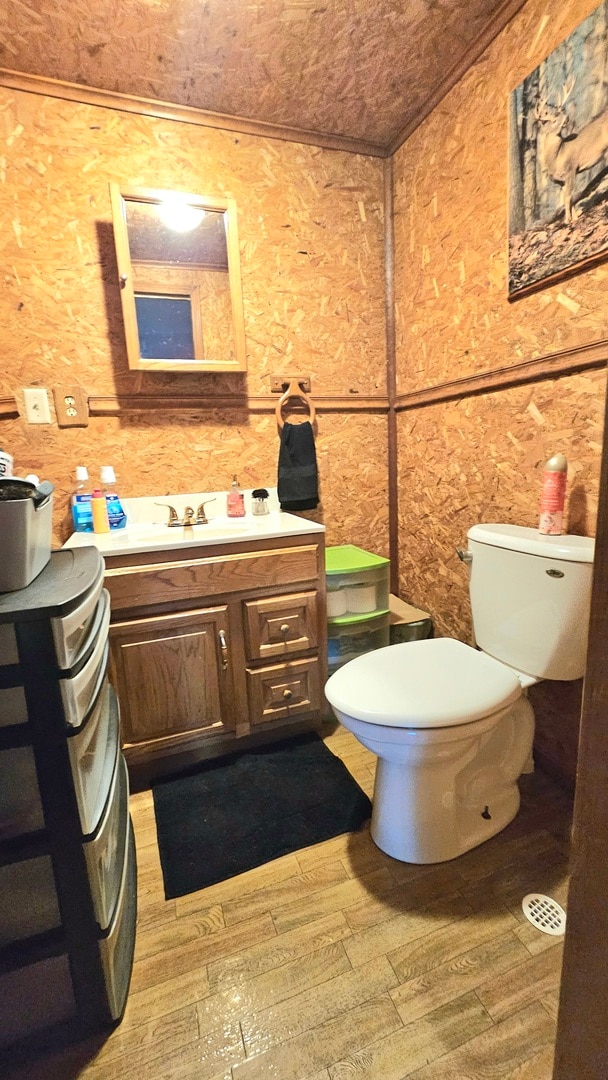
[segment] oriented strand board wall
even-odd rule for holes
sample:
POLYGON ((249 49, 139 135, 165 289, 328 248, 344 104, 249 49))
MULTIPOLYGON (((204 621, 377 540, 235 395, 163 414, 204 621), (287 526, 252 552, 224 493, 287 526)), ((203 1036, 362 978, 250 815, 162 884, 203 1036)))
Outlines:
POLYGON ((606 336, 605 299, 608 282, 608 266, 603 266, 508 304, 507 299, 507 195, 509 94, 597 5, 595 0, 530 0, 475 65, 395 155, 395 231, 397 274, 397 326, 398 390, 403 393, 586 343, 606 336))
MULTIPOLYGON (((28 428, 20 419, 1 423, 2 445, 10 446, 17 460, 57 483, 54 518, 57 542, 71 532, 68 503, 72 482, 69 473, 70 462, 88 462, 97 477, 99 465, 113 462, 123 494, 137 496, 184 491, 224 490, 229 485, 235 470, 243 487, 275 482, 278 450, 277 430, 274 415, 248 414, 245 408, 233 409, 228 421, 224 410, 166 412, 161 418, 149 412, 128 412, 120 417, 94 418, 87 429, 28 428)), ((386 421, 383 415, 354 414, 319 415, 316 443, 321 502, 317 510, 303 515, 327 525, 326 544, 354 543, 388 557, 388 495, 386 471, 386 421)))
MULTIPOLYGON (((594 3, 530 0, 481 59, 394 157, 398 384, 401 394, 606 338, 606 264, 510 304, 506 298, 508 93, 595 7, 594 3)), ((431 611, 437 631, 472 640, 466 569, 455 556, 455 548, 466 546, 466 530, 477 521, 499 521, 536 527, 542 465, 550 454, 562 450, 569 459, 567 522, 569 530, 594 536, 606 373, 598 370, 432 405, 399 413, 399 540, 401 596, 431 611)), ((575 708, 569 716, 570 734, 551 735, 551 711, 541 699, 536 712, 545 758, 567 781, 572 778, 578 716, 575 708)))
MULTIPOLYGON (((4 144, 0 171, 3 271, 0 311, 3 339, 0 396, 19 395, 23 386, 78 383, 90 395, 177 395, 270 393, 270 375, 294 372, 311 375, 313 395, 382 394, 386 388, 383 239, 383 162, 377 159, 164 120, 0 88, 0 135, 4 144), (249 370, 247 375, 181 375, 128 371, 114 251, 109 181, 236 198, 249 370)), ((118 418, 93 418, 86 430, 28 426, 22 418, 1 423, 0 444, 12 451, 20 474, 33 470, 57 483, 55 530, 57 542, 69 532, 67 500, 76 464, 86 464, 96 478, 99 464, 114 463, 123 495, 226 488, 235 470, 244 486, 275 483, 278 440, 273 414, 250 414, 242 407, 200 413, 124 411, 118 418)), ((318 514, 328 525, 328 542, 355 542, 385 554, 388 545, 385 417, 366 413, 325 414, 318 413, 318 447, 323 505, 318 514), (357 447, 365 446, 363 469, 357 447)))
POLYGON ((467 547, 467 530, 477 522, 504 522, 533 527, 537 526, 541 465, 550 455, 554 445, 565 448, 569 461, 569 486, 565 512, 567 530, 579 534, 594 535, 597 507, 598 457, 603 421, 605 373, 595 371, 407 411, 399 415, 399 547, 402 596, 432 613, 437 634, 453 635, 472 641, 467 568, 458 558, 455 549, 467 547))

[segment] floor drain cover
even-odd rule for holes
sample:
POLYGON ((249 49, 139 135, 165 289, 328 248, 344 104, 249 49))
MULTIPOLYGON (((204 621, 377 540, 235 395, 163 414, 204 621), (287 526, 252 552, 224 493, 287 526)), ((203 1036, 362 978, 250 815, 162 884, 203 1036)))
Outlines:
POLYGON ((536 927, 543 932, 555 936, 561 936, 565 933, 566 913, 559 903, 546 895, 534 893, 526 895, 522 902, 522 909, 527 919, 536 927))

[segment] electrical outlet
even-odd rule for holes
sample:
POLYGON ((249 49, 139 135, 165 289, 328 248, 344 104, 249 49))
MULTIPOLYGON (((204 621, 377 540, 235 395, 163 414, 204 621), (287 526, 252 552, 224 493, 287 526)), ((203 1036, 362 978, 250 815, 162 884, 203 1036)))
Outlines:
POLYGON ((33 388, 24 388, 23 392, 25 412, 28 423, 33 424, 51 424, 51 416, 47 390, 43 388, 33 388))
POLYGON ((75 386, 58 386, 53 388, 53 393, 58 427, 87 426, 89 414, 87 397, 81 387, 75 386))

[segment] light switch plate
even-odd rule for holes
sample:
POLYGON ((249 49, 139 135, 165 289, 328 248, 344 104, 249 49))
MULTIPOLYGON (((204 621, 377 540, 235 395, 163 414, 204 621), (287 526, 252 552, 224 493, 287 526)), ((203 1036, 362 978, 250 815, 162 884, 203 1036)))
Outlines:
POLYGON ((89 417, 88 402, 87 396, 80 386, 62 386, 53 387, 53 394, 58 426, 62 427, 81 426, 88 426, 89 417))
POLYGON ((33 387, 23 389, 24 404, 26 417, 29 424, 51 424, 51 416, 47 390, 43 388, 33 387))

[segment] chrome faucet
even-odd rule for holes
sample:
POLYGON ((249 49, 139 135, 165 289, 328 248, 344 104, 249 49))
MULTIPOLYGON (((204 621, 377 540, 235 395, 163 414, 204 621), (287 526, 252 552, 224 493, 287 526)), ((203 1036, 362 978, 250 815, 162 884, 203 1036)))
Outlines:
POLYGON ((199 505, 197 509, 196 516, 196 524, 208 524, 208 519, 204 509, 207 504, 217 500, 213 499, 206 500, 199 505))
POLYGON ((186 506, 184 510, 183 519, 180 521, 178 514, 174 507, 169 504, 155 502, 155 505, 162 506, 169 510, 168 527, 188 527, 197 524, 208 524, 208 520, 204 509, 208 502, 216 501, 214 498, 203 502, 197 507, 196 516, 192 507, 186 506))
POLYGON ((155 502, 155 505, 165 507, 169 510, 169 517, 167 523, 168 527, 175 527, 181 524, 179 520, 178 515, 174 507, 169 504, 159 503, 161 502, 155 502))

